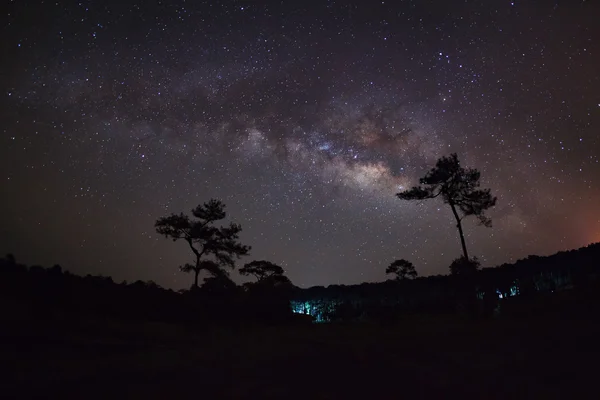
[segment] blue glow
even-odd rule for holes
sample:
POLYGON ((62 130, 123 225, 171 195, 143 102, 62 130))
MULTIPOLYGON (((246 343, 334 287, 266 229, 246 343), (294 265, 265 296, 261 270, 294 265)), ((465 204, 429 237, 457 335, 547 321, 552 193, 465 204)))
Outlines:
POLYGON ((331 300, 312 300, 310 301, 291 301, 290 304, 292 311, 297 314, 310 315, 314 318, 314 322, 320 323, 330 321, 330 317, 331 313, 335 310, 336 302, 331 300))

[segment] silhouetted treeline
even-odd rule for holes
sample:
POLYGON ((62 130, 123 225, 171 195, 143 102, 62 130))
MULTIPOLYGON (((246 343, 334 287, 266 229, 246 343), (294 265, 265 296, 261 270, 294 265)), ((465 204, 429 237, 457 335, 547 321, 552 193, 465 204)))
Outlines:
MULTIPOLYGON (((96 276, 78 276, 63 270, 57 265, 51 268, 21 265, 11 256, 0 259, 0 295, 5 317, 11 320, 26 319, 39 320, 62 318, 66 319, 96 317, 124 318, 128 320, 159 321, 195 325, 253 323, 288 323, 313 319, 320 322, 331 321, 393 321, 410 314, 435 314, 465 312, 488 317, 499 312, 521 313, 539 303, 551 304, 550 293, 578 292, 581 311, 587 305, 599 303, 598 288, 600 268, 600 242, 577 250, 561 252, 547 257, 532 256, 514 263, 480 270, 466 280, 463 275, 442 275, 355 285, 335 285, 302 289, 293 286, 287 279, 278 275, 266 276, 256 282, 238 286, 226 274, 207 277, 201 287, 178 292, 162 288, 153 282, 115 283, 110 277, 96 276)), ((249 274, 259 267, 274 267, 263 261, 248 264, 249 274)))
POLYGON ((483 316, 491 316, 507 309, 514 313, 532 298, 545 298, 545 294, 572 289, 577 289, 579 293, 592 294, 599 281, 600 269, 600 242, 575 250, 560 252, 547 257, 531 256, 511 264, 504 264, 495 268, 486 268, 469 275, 441 275, 417 278, 412 280, 390 280, 379 283, 365 283, 358 285, 331 285, 327 287, 314 287, 303 290, 297 290, 292 303, 293 312, 311 314, 317 321, 372 320, 389 320, 409 314, 420 313, 430 313, 434 314, 462 312, 483 316))
POLYGON ((11 320, 46 320, 106 317, 145 321, 156 321, 199 325, 231 323, 283 323, 304 318, 292 314, 290 307, 291 284, 280 287, 254 284, 239 286, 232 282, 226 275, 208 278, 202 287, 178 292, 163 288, 151 281, 145 282, 141 281, 116 283, 110 277, 98 276, 79 276, 63 270, 58 264, 48 269, 37 266, 28 267, 17 262, 12 255, 0 259, 0 300, 4 306, 4 316, 11 320))

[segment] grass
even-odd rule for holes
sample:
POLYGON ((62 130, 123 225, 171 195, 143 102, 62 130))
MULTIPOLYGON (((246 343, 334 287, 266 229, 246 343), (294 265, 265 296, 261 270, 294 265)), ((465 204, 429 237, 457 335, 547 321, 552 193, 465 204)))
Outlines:
POLYGON ((476 398, 497 399, 534 398, 583 398, 593 393, 600 326, 598 319, 585 318, 569 319, 564 314, 539 317, 471 321, 455 317, 411 317, 391 327, 374 324, 328 324, 294 327, 255 327, 242 330, 222 329, 191 330, 175 325, 128 322, 96 319, 71 323, 15 323, 5 330, 1 351, 2 363, 9 366, 1 390, 16 397, 65 398, 227 398, 252 399, 277 398, 300 399, 374 398, 476 398))

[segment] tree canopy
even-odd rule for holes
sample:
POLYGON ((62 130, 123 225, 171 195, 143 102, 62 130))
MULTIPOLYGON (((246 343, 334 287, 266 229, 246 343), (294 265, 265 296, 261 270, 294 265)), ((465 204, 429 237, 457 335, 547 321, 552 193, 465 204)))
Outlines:
POLYGON ((275 286, 287 284, 291 285, 291 281, 285 276, 283 268, 271 262, 264 260, 256 260, 244 265, 239 271, 240 274, 245 276, 252 275, 257 279, 257 284, 275 286))
POLYGON ((423 200, 441 197, 444 203, 449 205, 457 222, 464 258, 469 261, 462 225, 462 220, 469 216, 475 216, 481 224, 487 227, 491 227, 493 221, 484 213, 496 204, 497 198, 491 195, 491 189, 480 189, 480 172, 476 169, 462 167, 455 152, 449 156, 438 159, 435 166, 419 180, 419 185, 396 194, 400 200, 423 200))
POLYGON ((236 259, 248 254, 250 247, 239 243, 239 234, 242 229, 239 224, 231 223, 227 226, 215 226, 216 222, 226 218, 225 206, 220 200, 213 199, 199 205, 191 211, 192 218, 182 213, 159 218, 155 223, 156 232, 175 241, 182 240, 187 243, 195 258, 195 262, 179 267, 184 272, 194 272, 194 287, 198 288, 198 275, 204 269, 213 276, 226 272, 223 267, 234 268, 236 259))
POLYGON ((389 265, 386 270, 386 274, 395 274, 397 280, 412 279, 416 278, 418 274, 413 264, 409 261, 402 259, 398 259, 400 260, 396 260, 389 265))
POLYGON ((268 277, 275 275, 283 275, 284 271, 282 267, 268 261, 262 260, 256 260, 251 262, 244 265, 239 271, 239 273, 246 276, 251 275, 255 276, 258 281, 264 280, 268 277))

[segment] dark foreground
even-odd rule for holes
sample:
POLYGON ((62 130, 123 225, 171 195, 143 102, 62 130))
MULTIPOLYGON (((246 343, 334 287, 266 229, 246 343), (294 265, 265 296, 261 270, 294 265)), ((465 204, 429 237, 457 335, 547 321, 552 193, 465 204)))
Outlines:
POLYGON ((195 331, 176 326, 95 320, 66 324, 31 323, 3 330, 1 357, 5 370, 2 374, 2 398, 76 398, 80 399, 151 398, 288 398, 292 399, 377 398, 472 398, 503 399, 526 398, 596 398, 600 328, 597 318, 570 317, 563 313, 534 318, 517 318, 474 321, 452 317, 412 318, 390 327, 376 324, 348 325, 327 325, 195 331))

